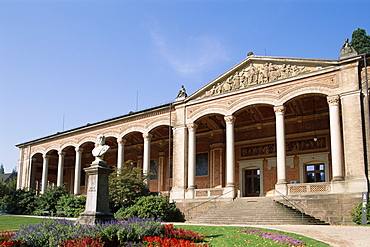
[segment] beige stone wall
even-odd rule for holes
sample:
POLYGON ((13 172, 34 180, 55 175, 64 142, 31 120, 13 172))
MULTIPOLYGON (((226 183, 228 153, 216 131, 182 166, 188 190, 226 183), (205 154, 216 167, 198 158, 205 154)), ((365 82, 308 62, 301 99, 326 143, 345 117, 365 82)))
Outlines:
MULTIPOLYGON (((136 113, 118 118, 87 126, 30 142, 20 145, 19 172, 18 188, 29 186, 31 179, 31 159, 36 153, 45 154, 53 150, 60 151, 69 146, 78 147, 88 142, 94 143, 97 136, 101 134, 118 139, 134 132, 146 134, 159 126, 169 126, 171 117, 172 133, 172 147, 171 154, 159 155, 157 150, 152 150, 151 155, 157 159, 161 156, 164 160, 159 177, 164 181, 150 181, 150 189, 155 190, 166 190, 168 182, 168 172, 165 168, 168 160, 168 156, 172 156, 173 168, 173 179, 171 179, 172 199, 184 199, 187 185, 188 167, 188 133, 187 124, 195 123, 203 117, 214 114, 223 116, 234 115, 255 105, 266 105, 270 107, 287 104, 293 100, 303 104, 308 104, 297 100, 308 95, 317 95, 322 98, 333 95, 339 95, 341 104, 342 134, 344 149, 343 159, 344 163, 345 185, 337 187, 341 190, 346 190, 355 184, 355 190, 366 190, 366 182, 364 176, 364 167, 362 122, 357 61, 355 60, 340 64, 336 61, 297 59, 259 58, 255 57, 244 61, 223 74, 183 101, 178 101, 173 104, 170 117, 169 106, 156 108, 146 112, 136 113), (234 78, 237 72, 246 72, 252 63, 258 68, 262 77, 263 67, 266 63, 273 63, 280 69, 287 64, 297 64, 302 72, 291 77, 281 75, 275 80, 269 80, 261 78, 252 83, 218 92, 212 91, 213 86, 227 82, 228 78, 234 78)), ((262 195, 273 189, 276 182, 277 166, 271 165, 276 154, 261 155, 254 157, 240 157, 241 148, 248 146, 256 146, 275 142, 275 122, 266 120, 258 125, 248 126, 239 126, 235 131, 235 182, 238 188, 243 185, 240 179, 242 170, 239 166, 240 161, 259 158, 263 160, 264 188, 262 195), (262 136, 257 136, 257 130, 263 132, 262 136)), ((209 152, 209 175, 195 178, 199 188, 217 188, 225 186, 226 171, 225 131, 221 128, 205 134, 198 134, 197 139, 203 141, 205 147, 197 147, 197 152, 209 152)), ((306 115, 302 114, 302 118, 288 116, 285 123, 287 141, 298 140, 304 140, 311 137, 315 133, 329 140, 328 112, 320 116, 306 115), (316 120, 316 129, 309 129, 316 120)), ((287 181, 300 181, 299 154, 330 152, 330 142, 324 149, 287 153, 295 158, 293 166, 287 165, 287 181)), ((137 144, 138 149, 135 154, 125 153, 128 158, 137 159, 138 166, 142 166, 142 144, 137 144)), ((246 80, 252 81, 251 77, 245 76, 246 80)))

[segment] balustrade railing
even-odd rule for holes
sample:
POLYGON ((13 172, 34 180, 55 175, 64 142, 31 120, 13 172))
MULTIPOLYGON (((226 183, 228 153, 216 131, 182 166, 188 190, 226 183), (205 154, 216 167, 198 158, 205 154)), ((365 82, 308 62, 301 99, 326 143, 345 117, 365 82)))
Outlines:
POLYGON ((291 199, 285 195, 281 192, 276 189, 275 188, 275 192, 285 200, 287 204, 291 205, 293 208, 299 210, 301 212, 301 216, 302 224, 304 224, 304 209, 291 199))

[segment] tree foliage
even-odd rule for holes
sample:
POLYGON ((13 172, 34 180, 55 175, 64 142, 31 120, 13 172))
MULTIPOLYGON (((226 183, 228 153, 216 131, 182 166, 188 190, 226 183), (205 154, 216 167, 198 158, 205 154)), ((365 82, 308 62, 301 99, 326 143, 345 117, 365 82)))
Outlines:
POLYGON ((366 34, 366 30, 364 29, 358 28, 357 30, 353 31, 352 35, 351 46, 359 53, 357 54, 362 54, 366 52, 370 52, 370 36, 366 34))
POLYGON ((43 211, 49 211, 49 214, 56 214, 57 209, 56 208, 57 203, 60 198, 65 195, 68 195, 69 193, 64 186, 52 186, 54 187, 49 187, 45 193, 37 197, 35 201, 35 209, 33 213, 33 214, 37 215, 41 215, 43 211))
POLYGON ((77 196, 70 194, 66 194, 68 195, 63 195, 57 202, 57 203, 56 207, 57 211, 64 211, 66 217, 73 217, 77 218, 85 209, 86 201, 86 196, 82 195, 81 196, 77 196))
POLYGON ((8 213, 15 214, 30 214, 33 212, 34 208, 34 203, 36 199, 36 194, 35 190, 29 189, 31 190, 19 189, 14 191, 10 191, 7 195, 4 196, 2 200, 1 211, 8 213))
MULTIPOLYGON (((353 210, 351 213, 352 219, 352 221, 359 225, 362 223, 362 202, 360 202, 353 210)), ((367 213, 366 211, 367 221, 367 225, 369 225, 370 223, 370 203, 367 203, 366 205, 367 213)))
POLYGON ((129 160, 120 170, 116 169, 109 177, 109 189, 110 207, 112 212, 116 212, 120 208, 124 206, 128 206, 132 205, 136 198, 144 195, 148 195, 149 192, 146 186, 145 181, 146 177, 142 174, 142 170, 132 165, 129 160))

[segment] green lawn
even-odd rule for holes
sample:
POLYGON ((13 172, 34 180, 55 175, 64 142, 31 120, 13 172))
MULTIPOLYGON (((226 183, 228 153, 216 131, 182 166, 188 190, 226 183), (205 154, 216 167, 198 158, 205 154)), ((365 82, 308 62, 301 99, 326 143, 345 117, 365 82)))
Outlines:
MULTIPOLYGON (((213 247, 230 246, 287 246, 285 245, 278 244, 270 240, 237 231, 241 227, 227 226, 209 226, 187 225, 177 225, 174 227, 188 229, 192 230, 201 234, 207 235, 207 244, 209 244, 213 247)), ((305 242, 307 247, 328 247, 329 245, 304 236, 300 235, 273 230, 258 228, 265 231, 276 232, 293 237, 294 238, 305 242)))
MULTIPOLYGON (((278 244, 270 240, 237 231, 240 227, 226 226, 207 226, 185 225, 176 225, 175 228, 180 228, 189 229, 204 235, 207 235, 206 243, 213 247, 230 246, 286 246, 284 245, 278 244)), ((0 231, 13 231, 19 229, 20 226, 24 224, 37 224, 48 219, 43 218, 25 217, 14 216, 8 215, 0 215, 0 231)), ((287 235, 305 242, 307 247, 328 247, 329 245, 323 243, 306 237, 295 234, 263 229, 262 230, 273 232, 278 232, 282 234, 287 235)))
POLYGON ((38 224, 42 222, 43 221, 48 220, 43 218, 27 217, 23 217, 7 215, 0 215, 0 231, 13 231, 19 229, 20 226, 24 224, 38 224))

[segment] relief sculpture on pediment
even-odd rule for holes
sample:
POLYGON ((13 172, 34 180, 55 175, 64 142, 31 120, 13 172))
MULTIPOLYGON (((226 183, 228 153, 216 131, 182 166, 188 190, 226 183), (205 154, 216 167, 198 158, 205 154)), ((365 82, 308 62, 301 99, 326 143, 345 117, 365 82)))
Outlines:
POLYGON ((203 98, 244 88, 273 81, 290 77, 306 73, 312 71, 303 66, 298 66, 294 65, 286 64, 279 65, 270 63, 266 63, 263 65, 259 65, 251 64, 245 68, 240 71, 237 71, 233 74, 228 76, 225 80, 214 83, 213 87, 206 91, 200 98, 203 98))

